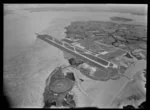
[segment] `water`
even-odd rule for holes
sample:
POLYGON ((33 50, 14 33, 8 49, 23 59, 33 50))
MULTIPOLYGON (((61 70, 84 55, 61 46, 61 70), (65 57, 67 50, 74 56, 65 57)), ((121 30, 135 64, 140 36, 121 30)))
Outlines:
MULTIPOLYGON (((17 59, 12 59, 14 61, 7 64, 7 69, 5 69, 6 73, 4 73, 4 80, 8 86, 8 90, 7 91, 10 96, 17 107, 42 107, 42 94, 44 90, 45 84, 46 79, 55 67, 59 65, 64 64, 63 59, 63 55, 60 50, 59 50, 54 47, 47 44, 40 40, 37 42, 35 33, 46 33, 50 34, 54 37, 59 38, 59 39, 65 37, 65 31, 64 27, 68 25, 73 21, 80 20, 97 20, 108 21, 109 17, 116 16, 126 17, 135 19, 135 21, 129 23, 140 24, 146 24, 146 18, 141 16, 127 14, 103 12, 57 12, 53 11, 49 12, 32 12, 32 13, 25 11, 18 11, 14 14, 8 14, 4 16, 4 56, 5 60, 10 59, 15 56, 17 56, 17 59), (23 54, 19 57, 17 55, 27 50, 30 49, 27 54, 23 54), (30 48, 31 45, 34 48, 30 48)), ((105 103, 111 99, 115 95, 111 93, 115 93, 120 90, 119 88, 123 86, 127 81, 125 78, 121 78, 118 83, 118 81, 99 82, 95 84, 95 82, 91 83, 91 85, 84 83, 84 88, 89 95, 94 95, 99 94, 95 101, 99 101, 95 104, 105 103), (94 93, 91 87, 96 88, 94 93), (112 85, 114 89, 111 89, 112 85), (104 99, 104 103, 102 100, 100 99, 104 99), (109 91, 106 93, 104 92, 109 91)), ((90 104, 90 99, 89 102, 90 104)))
POLYGON ((116 16, 124 17, 134 19, 134 21, 130 23, 139 24, 146 24, 147 19, 146 16, 139 16, 135 15, 118 13, 106 12, 63 12, 65 11, 60 12, 56 11, 42 12, 38 12, 20 11, 16 11, 16 13, 12 14, 8 14, 4 16, 4 59, 6 60, 11 58, 12 57, 17 55, 21 52, 25 50, 35 41, 36 37, 35 33, 48 33, 54 36, 54 37, 61 38, 65 37, 65 31, 64 27, 70 24, 72 21, 81 20, 85 21, 86 20, 94 20, 109 21, 109 17, 116 16))

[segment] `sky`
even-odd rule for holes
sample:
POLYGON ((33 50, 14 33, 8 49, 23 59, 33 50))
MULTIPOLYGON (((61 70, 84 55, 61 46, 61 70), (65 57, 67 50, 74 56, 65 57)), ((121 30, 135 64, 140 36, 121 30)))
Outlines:
POLYGON ((127 7, 132 8, 136 8, 142 10, 148 9, 147 8, 148 5, 146 4, 4 4, 4 8, 7 9, 13 10, 17 9, 30 8, 34 8, 49 7, 58 7, 56 8, 61 7, 93 7, 101 9, 102 8, 112 8, 116 7, 121 8, 121 7, 125 8, 127 7))

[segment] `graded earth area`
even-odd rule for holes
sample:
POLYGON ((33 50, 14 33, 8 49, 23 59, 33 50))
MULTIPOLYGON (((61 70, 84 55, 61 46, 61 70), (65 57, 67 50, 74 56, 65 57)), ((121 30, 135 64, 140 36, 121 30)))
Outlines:
MULTIPOLYGON (((62 51, 40 40, 36 40, 36 33, 40 33, 49 34, 56 38, 61 39, 66 37, 65 31, 67 30, 64 28, 71 24, 72 21, 91 21, 89 20, 97 21, 101 20, 102 21, 109 21, 111 16, 122 16, 134 19, 134 20, 128 24, 142 24, 147 25, 146 17, 135 15, 131 16, 130 14, 122 14, 106 12, 57 12, 53 11, 47 12, 31 12, 20 10, 10 14, 4 16, 4 23, 5 27, 4 28, 4 48, 5 54, 9 59, 6 58, 7 62, 4 62, 4 74, 3 78, 4 78, 5 93, 10 99, 11 104, 12 102, 12 107, 33 108, 42 108, 44 104, 42 95, 44 91, 45 86, 45 82, 47 78, 56 67, 63 65, 68 65, 68 61, 63 57, 65 57, 62 51)), ((78 71, 79 77, 79 82, 83 90, 74 89, 77 94, 79 103, 82 102, 80 106, 85 106, 90 105, 100 107, 109 107, 111 106, 118 107, 117 105, 121 105, 130 100, 132 105, 133 97, 128 98, 127 94, 132 95, 132 89, 135 88, 137 92, 135 92, 140 100, 142 99, 144 100, 145 95, 145 91, 142 90, 142 84, 140 83, 143 77, 139 75, 136 75, 135 79, 139 81, 129 81, 129 79, 121 77, 121 79, 112 81, 104 82, 96 82, 88 78, 84 75, 78 71), (117 90, 119 95, 117 98, 112 98, 112 95, 116 94, 117 90), (91 95, 95 98, 97 93, 97 97, 94 102, 89 96, 91 95), (110 94, 111 86, 118 89, 114 89, 110 94), (121 86, 125 88, 125 95, 122 88, 120 88, 121 86), (124 84, 128 86, 126 91, 126 86, 123 86, 124 84), (105 89, 102 92, 101 88, 105 89), (93 87, 94 91, 91 91, 93 87), (109 99, 113 99, 110 102, 109 99), (130 82, 129 84, 126 82, 130 82), (130 87, 130 83, 132 86, 130 87)), ((133 52, 134 56, 143 61, 143 57, 140 53, 145 54, 146 52, 142 50, 138 50, 133 52)), ((133 45, 133 50, 137 47, 141 47, 146 49, 146 44, 140 42, 140 45, 133 45)), ((135 31, 140 33, 136 35, 145 35, 139 31, 135 30, 135 31)), ((135 38, 134 41, 135 42, 140 38, 135 38)), ((142 63, 135 67, 139 67, 142 63)), ((112 38, 107 43, 111 43, 110 42, 112 38)), ((142 29, 138 27, 140 31, 142 29)), ((147 39, 146 37, 141 39, 147 39)), ((121 40, 118 40, 118 44, 121 40)), ((131 39, 131 40, 135 37, 132 37, 131 39)), ((112 31, 108 29, 108 31, 112 31)), ((115 44, 113 45, 119 45, 115 44)))
MULTIPOLYGON (((128 104, 135 105, 133 106, 137 107, 141 101, 145 100, 146 94, 145 88, 143 84, 146 82, 142 78, 144 74, 143 75, 143 71, 146 67, 146 62, 145 57, 141 57, 141 59, 138 58, 134 56, 130 57, 134 59, 133 60, 125 61, 125 57, 120 56, 118 55, 118 58, 114 59, 113 62, 117 62, 124 65, 129 64, 130 66, 123 73, 126 77, 115 78, 115 79, 103 82, 101 81, 103 80, 97 81, 96 80, 89 78, 85 78, 85 74, 89 74, 88 72, 91 70, 85 71, 76 71, 77 68, 75 68, 75 74, 78 75, 84 76, 76 79, 84 79, 84 81, 82 82, 78 82, 79 87, 83 93, 87 95, 92 101, 91 106, 95 106, 99 108, 110 108, 115 107, 117 108, 121 106, 126 104, 126 101, 128 101, 128 104), (118 106, 119 101, 116 101, 119 94, 122 101, 118 106), (137 78, 135 78, 135 77, 137 74, 141 75, 137 78), (123 92, 126 87, 128 91, 123 92), (133 87, 136 90, 132 92, 133 87), (133 97, 131 98, 127 99, 129 98, 127 97, 133 97), (95 86, 95 91, 93 91, 94 89, 95 86), (103 90, 102 92, 100 91, 103 90)), ((94 32, 98 30, 98 34, 102 34, 101 33, 100 29, 100 25, 95 28, 95 26, 98 22, 101 26, 101 23, 108 28, 110 22, 105 22, 92 21, 88 22, 80 22, 74 22, 72 23, 76 23, 70 27, 67 27, 67 38, 68 38, 73 41, 74 39, 78 40, 83 39, 87 39, 91 37, 95 38, 95 37, 96 36, 87 36, 81 33, 83 33, 87 31, 82 27, 83 30, 79 29, 78 31, 77 27, 79 26, 83 26, 84 23, 90 24, 91 25, 93 22, 92 28, 94 32), (70 30, 71 27, 71 32, 70 30)), ((48 41, 50 42, 45 41, 48 43, 62 50, 62 51, 66 51, 65 50, 55 45, 61 44, 62 45, 64 44, 59 42, 62 42, 60 41, 58 42, 57 40, 51 40, 55 38, 53 38, 48 35, 37 35, 40 36, 41 40, 46 41, 42 39, 45 37, 50 40, 48 41)), ((78 58, 74 58, 74 54, 70 55, 66 53, 68 51, 67 50, 64 55, 64 56, 69 62, 72 58, 76 61, 71 63, 69 64, 76 66, 81 65, 80 64, 76 65, 76 63, 75 63, 78 58)), ((96 66, 92 64, 88 65, 88 69, 89 69, 96 66)), ((100 78, 104 74, 100 73, 97 72, 97 75, 98 73, 100 78)), ((101 39, 100 35, 96 37, 96 39, 102 40, 101 39)), ((81 66, 83 62, 87 63, 89 61, 82 61, 81 66)), ((105 40, 107 40, 107 35, 105 35, 105 40)), ((129 53, 133 51, 125 50, 129 53)), ((114 48, 119 48, 118 46, 114 46, 114 48)), ((116 57, 118 53, 117 52, 114 56, 114 58, 116 54, 116 57)), ((109 46, 111 45, 109 44, 104 44, 109 46)), ((91 31, 91 28, 87 30, 91 31)), ((87 107, 87 104, 83 106, 87 107)), ((83 68, 86 69, 85 65, 83 68)), ((90 27, 88 24, 86 27, 88 26, 90 27)), ((71 43, 73 42, 68 42, 71 43)), ((72 71, 74 70, 73 68, 72 71)), ((82 59, 78 59, 83 60, 82 59)))
MULTIPOLYGON (((120 53, 115 53, 113 56, 111 53, 110 58, 111 56, 113 57, 118 56, 118 58, 111 58, 112 61, 119 64, 119 63, 125 65, 130 63, 130 65, 124 74, 128 76, 126 81, 124 83, 122 79, 123 84, 121 89, 119 86, 116 86, 117 84, 121 84, 122 83, 118 81, 121 79, 117 80, 116 79, 116 84, 113 80, 111 84, 110 82, 107 87, 111 90, 105 90, 106 88, 101 89, 103 87, 97 87, 104 82, 99 82, 97 86, 91 85, 90 84, 94 83, 90 83, 87 79, 87 83, 84 84, 83 87, 88 87, 89 84, 91 87, 95 87, 99 90, 104 90, 105 92, 103 94, 99 95, 95 95, 96 93, 92 94, 99 98, 97 99, 96 100, 97 106, 102 107, 112 107, 111 103, 112 104, 117 107, 125 105, 132 105, 137 108, 142 101, 146 100, 145 81, 144 75, 145 73, 143 72, 146 67, 147 63, 146 56, 142 51, 146 51, 144 52, 147 53, 146 48, 148 46, 141 46, 143 45, 147 45, 147 32, 147 28, 143 25, 126 24, 120 23, 121 24, 109 22, 95 21, 75 21, 77 22, 73 22, 68 26, 66 28, 66 32, 67 36, 66 37, 70 39, 77 39, 75 40, 83 39, 87 39, 91 38, 94 39, 100 43, 100 44, 103 43, 109 46, 111 46, 125 50, 132 55, 132 58, 136 60, 125 61, 126 58, 121 57, 123 56, 116 55, 120 53), (118 87, 118 90, 117 89, 113 89, 116 90, 113 94, 111 87, 115 87, 115 86, 118 87), (107 91, 111 91, 108 95, 106 92, 107 91), (111 95, 117 93, 119 93, 113 97, 113 95, 111 95), (121 96, 118 100, 116 96, 121 96), (128 92, 123 90, 127 88, 128 92), (131 92, 134 87, 135 91, 131 92), (121 101, 119 104, 119 99, 121 101), (128 97, 132 97, 133 98, 128 98, 128 97)), ((90 41, 85 43, 87 43, 87 44, 83 46, 81 42, 81 45, 84 47, 90 48, 90 41)), ((95 50, 96 53, 96 46, 95 48, 93 44, 91 48, 91 50, 95 50)), ((106 85, 109 81, 103 83, 106 85)), ((104 58, 101 54, 100 57, 104 58)), ((90 96, 94 97, 91 93, 90 96)), ((124 76, 120 79, 125 78, 124 76)), ((101 91, 97 91, 98 92, 97 94, 101 91)), ((93 88, 90 90, 94 90, 93 88)))

